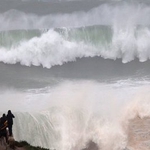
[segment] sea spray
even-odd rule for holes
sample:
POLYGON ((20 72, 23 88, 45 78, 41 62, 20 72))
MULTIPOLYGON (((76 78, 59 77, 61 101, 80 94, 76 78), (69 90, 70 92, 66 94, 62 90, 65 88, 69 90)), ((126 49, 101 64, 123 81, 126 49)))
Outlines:
MULTIPOLYGON (((139 86, 135 87, 129 86, 123 86, 120 88, 118 88, 112 84, 102 84, 94 82, 66 82, 56 87, 50 89, 45 93, 29 94, 25 92, 22 97, 21 101, 17 102, 12 109, 15 110, 14 135, 17 140, 25 140, 32 144, 36 146, 40 145, 40 146, 49 148, 51 147, 59 149, 81 149, 91 140, 97 144, 101 148, 105 150, 112 148, 115 150, 121 150, 127 146, 127 134, 123 127, 125 123, 131 115, 127 115, 127 118, 123 120, 123 117, 127 109, 126 108, 130 107, 130 102, 134 101, 134 97, 139 95, 138 92, 142 90, 145 86, 143 88, 139 86), (34 107, 32 106, 34 103, 34 107)), ((5 103, 9 102, 10 97, 14 92, 17 98, 20 92, 11 91, 9 92, 1 94, 1 98, 5 99, 5 103)), ((12 96, 11 96, 11 100, 15 101, 12 96)), ((144 104, 143 106, 144 110, 145 108, 144 104)), ((139 112, 140 115, 140 109, 139 112)))

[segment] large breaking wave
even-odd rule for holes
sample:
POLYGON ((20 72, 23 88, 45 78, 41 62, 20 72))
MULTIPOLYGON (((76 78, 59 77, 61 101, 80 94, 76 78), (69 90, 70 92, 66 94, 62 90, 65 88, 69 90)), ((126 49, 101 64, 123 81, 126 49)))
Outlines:
POLYGON ((150 31, 148 27, 142 27, 140 26, 126 29, 114 29, 109 26, 93 26, 91 27, 79 28, 53 29, 46 31, 38 31, 40 30, 32 31, 4 31, 0 33, 1 42, 0 61, 6 63, 14 64, 19 63, 23 65, 29 66, 33 65, 38 66, 42 65, 43 67, 50 68, 55 65, 61 65, 67 62, 76 60, 76 58, 89 57, 99 56, 108 59, 122 59, 122 62, 125 63, 129 62, 137 58, 142 62, 148 60, 150 57, 150 46, 149 41, 150 35, 150 31))
POLYGON ((149 53, 150 45, 149 43, 150 33, 149 25, 150 21, 149 17, 150 12, 150 8, 144 4, 137 3, 133 4, 123 3, 118 4, 103 4, 98 7, 91 10, 87 12, 75 12, 71 14, 60 14, 41 16, 34 15, 32 14, 28 14, 14 10, 9 11, 2 14, 0 14, 1 30, 0 36, 1 40, 0 44, 0 61, 6 63, 14 64, 19 62, 20 64, 28 66, 33 65, 37 66, 42 65, 43 67, 50 68, 55 65, 61 65, 67 62, 76 60, 76 58, 89 57, 99 56, 108 59, 122 59, 123 64, 133 60, 137 58, 142 62, 148 60, 150 57, 150 51, 149 53))

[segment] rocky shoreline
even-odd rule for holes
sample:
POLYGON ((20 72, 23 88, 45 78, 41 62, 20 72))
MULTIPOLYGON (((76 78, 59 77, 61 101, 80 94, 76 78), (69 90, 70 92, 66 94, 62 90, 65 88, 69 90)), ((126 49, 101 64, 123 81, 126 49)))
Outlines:
POLYGON ((19 141, 21 142, 15 141, 14 142, 12 145, 1 144, 3 143, 0 144, 0 150, 50 150, 45 148, 44 148, 37 146, 38 147, 34 146, 31 145, 25 141, 19 141))

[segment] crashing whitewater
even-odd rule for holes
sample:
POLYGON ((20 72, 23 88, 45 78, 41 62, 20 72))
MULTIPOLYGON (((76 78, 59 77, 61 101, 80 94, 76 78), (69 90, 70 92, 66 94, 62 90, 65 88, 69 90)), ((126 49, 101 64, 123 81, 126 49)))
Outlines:
MULTIPOLYGON (((14 121, 13 131, 16 140, 27 140, 31 145, 40 146, 51 149, 62 150, 97 150, 148 150, 150 146, 150 135, 149 131, 150 115, 150 96, 149 92, 150 86, 149 66, 150 52, 150 46, 149 42, 150 36, 150 30, 149 26, 150 22, 150 7, 149 3, 145 1, 137 2, 116 2, 108 1, 106 2, 99 2, 99 5, 86 11, 84 10, 70 12, 62 13, 59 9, 59 13, 45 14, 38 15, 31 12, 28 13, 24 11, 23 7, 26 2, 22 4, 18 10, 12 9, 0 13, 0 71, 1 107, 0 105, 1 114, 9 109, 13 111, 16 117, 14 121), (87 148, 90 141, 97 145, 92 148, 87 148)), ((56 7, 65 3, 71 6, 73 2, 64 2, 62 1, 55 4, 56 7)), ((19 2, 17 0, 14 4, 19 2)))
POLYGON ((99 149, 110 150, 108 149, 120 150, 129 149, 138 145, 133 141, 139 139, 139 148, 149 148, 144 142, 148 142, 149 138, 148 131, 149 131, 148 127, 150 119, 144 119, 150 115, 149 107, 150 105, 149 100, 150 96, 149 91, 149 85, 137 86, 137 83, 133 83, 131 86, 129 82, 118 84, 104 84, 91 81, 85 81, 75 82, 67 81, 53 88, 48 88, 41 92, 40 89, 33 90, 26 92, 19 92, 10 90, 1 94, 1 101, 4 106, 1 110, 4 111, 8 108, 8 102, 11 109, 15 110, 14 135, 17 140, 25 140, 34 145, 50 148, 61 149, 85 149, 88 145, 89 141, 96 143, 99 149), (136 124, 139 120, 140 124, 136 124))

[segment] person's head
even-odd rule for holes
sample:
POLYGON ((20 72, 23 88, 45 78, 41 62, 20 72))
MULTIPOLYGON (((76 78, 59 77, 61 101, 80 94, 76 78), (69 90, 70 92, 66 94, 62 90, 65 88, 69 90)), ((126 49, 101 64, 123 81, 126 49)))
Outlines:
POLYGON ((2 117, 6 117, 5 112, 2 116, 2 117))
POLYGON ((11 110, 8 110, 8 114, 11 114, 11 110))

